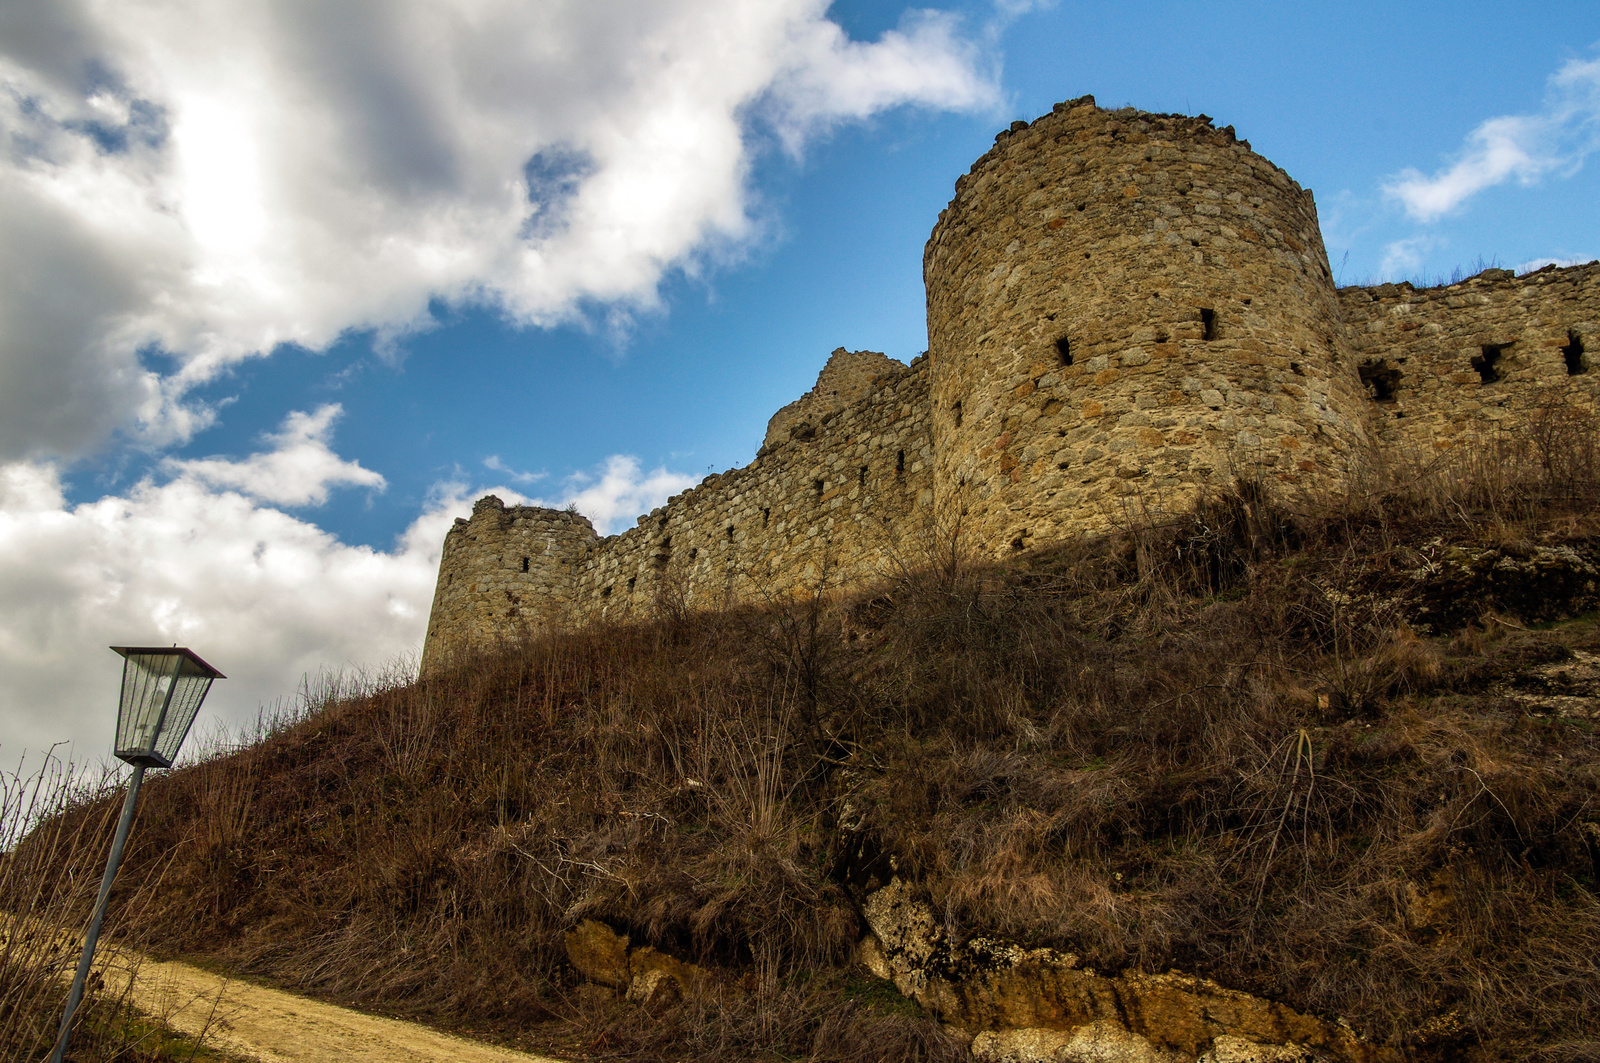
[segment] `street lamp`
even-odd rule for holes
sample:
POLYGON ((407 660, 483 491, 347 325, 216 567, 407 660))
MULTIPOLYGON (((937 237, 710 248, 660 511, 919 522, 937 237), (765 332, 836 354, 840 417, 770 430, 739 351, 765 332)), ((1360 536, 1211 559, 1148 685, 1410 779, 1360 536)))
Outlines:
POLYGON ((119 705, 115 755, 134 767, 93 913, 50 1063, 62 1063, 74 1014, 81 1001, 111 889, 132 822, 137 795, 146 767, 170 768, 214 679, 225 677, 188 648, 174 647, 110 647, 125 659, 119 705))

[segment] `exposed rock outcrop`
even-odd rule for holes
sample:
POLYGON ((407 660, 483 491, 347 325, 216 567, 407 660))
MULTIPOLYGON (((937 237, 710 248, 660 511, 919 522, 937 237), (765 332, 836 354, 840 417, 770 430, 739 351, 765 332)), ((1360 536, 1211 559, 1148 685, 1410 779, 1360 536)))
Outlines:
POLYGON ((1404 1057, 1396 1049, 1364 1043, 1350 1027, 1182 973, 1102 972, 1081 965, 1078 956, 1050 948, 1027 949, 995 939, 975 938, 962 943, 949 942, 933 912, 912 885, 897 878, 868 898, 863 910, 872 933, 859 950, 863 964, 944 1021, 972 1036, 974 1056, 997 1063, 1257 1063, 1322 1060, 1344 1063, 1395 1063, 1404 1057))
POLYGON ((1502 611, 1529 621, 1546 621, 1574 616, 1600 606, 1600 547, 1588 542, 1534 543, 1487 546, 1449 544, 1437 539, 1420 550, 1409 573, 1411 584, 1400 592, 1420 630, 1439 632, 1454 630, 1479 619, 1486 611, 1502 611))
POLYGON ((709 987, 714 980, 712 971, 677 959, 648 946, 631 947, 631 940, 598 921, 585 919, 565 936, 569 961, 588 982, 623 991, 629 1002, 655 1008, 675 1003, 686 992, 697 992, 709 987))

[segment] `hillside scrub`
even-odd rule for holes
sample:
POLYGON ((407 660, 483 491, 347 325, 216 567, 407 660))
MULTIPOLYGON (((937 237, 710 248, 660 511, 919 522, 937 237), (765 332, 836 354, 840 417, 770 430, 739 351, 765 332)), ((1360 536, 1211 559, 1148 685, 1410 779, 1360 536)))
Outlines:
MULTIPOLYGON (((25 763, 8 775, 0 775, 0 837, 10 843, 26 835, 27 841, 0 854, 0 1060, 46 1060, 55 1046, 71 977, 79 959, 86 915, 96 896, 113 827, 121 804, 110 773, 97 776, 54 756, 53 750, 32 767, 25 763)), ((67 1063, 167 1063, 178 1060, 223 1063, 224 1058, 200 1041, 177 1034, 157 1016, 145 1014, 133 1005, 127 979, 113 979, 109 989, 97 973, 90 981, 75 1018, 66 1056, 67 1063)), ((160 864, 145 867, 140 885, 124 891, 117 917, 135 917, 161 882, 160 864)), ((113 961, 108 947, 97 953, 101 966, 110 961, 137 976, 139 958, 119 954, 113 961)), ((116 916, 107 927, 116 929, 116 916)))
POLYGON ((612 1058, 956 1059, 962 1044, 853 964, 864 896, 894 876, 916 881, 957 941, 979 933, 1070 950, 1096 969, 1182 970, 1329 1017, 1420 1059, 1584 1059, 1600 1008, 1600 744, 1581 664, 1600 651, 1600 535, 1591 449, 1564 442, 1382 472, 1384 489, 1288 500, 1243 481, 1176 520, 1130 519, 1121 531, 994 565, 965 557, 958 528, 932 535, 878 588, 708 614, 667 607, 657 622, 533 637, 426 677, 329 686, 251 743, 150 782, 117 894, 149 898, 134 944, 354 1003, 527 1043, 612 1058), (577 986, 562 935, 586 917, 724 976, 719 986, 666 1008, 639 1008, 577 986))

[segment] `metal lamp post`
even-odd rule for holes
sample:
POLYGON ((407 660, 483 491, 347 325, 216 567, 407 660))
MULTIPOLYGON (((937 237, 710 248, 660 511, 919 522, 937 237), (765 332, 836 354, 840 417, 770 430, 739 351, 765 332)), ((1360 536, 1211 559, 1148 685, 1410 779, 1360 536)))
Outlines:
POLYGON ((214 679, 225 677, 188 648, 174 647, 110 647, 125 659, 119 705, 115 755, 134 767, 95 906, 50 1063, 62 1063, 76 1009, 81 1002, 110 893, 134 815, 137 796, 146 767, 170 768, 214 679))

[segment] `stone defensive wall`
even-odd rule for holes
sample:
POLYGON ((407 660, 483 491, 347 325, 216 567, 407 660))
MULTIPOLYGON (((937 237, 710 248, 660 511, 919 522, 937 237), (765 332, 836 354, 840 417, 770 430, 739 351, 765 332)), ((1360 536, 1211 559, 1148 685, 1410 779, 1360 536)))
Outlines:
POLYGON ((1311 193, 1210 118, 1101 110, 1086 96, 1004 131, 958 183, 925 248, 929 351, 907 366, 874 352, 835 350, 812 390, 771 417, 763 445, 750 465, 709 477, 618 535, 603 538, 578 514, 483 499, 447 533, 422 666, 526 632, 670 609, 769 600, 867 582, 914 561, 933 528, 958 532, 973 551, 995 557, 1189 507, 1202 491, 1248 477, 1284 488, 1335 488, 1385 451, 1438 452, 1475 437, 1518 438, 1551 409, 1600 414, 1600 373, 1593 370, 1600 309, 1600 262, 1518 276, 1496 268, 1449 287, 1334 287, 1311 193))
POLYGON ((1342 317, 1359 354, 1358 373, 1366 386, 1382 443, 1438 451, 1475 436, 1516 431, 1553 406, 1595 413, 1600 391, 1600 350, 1588 349, 1600 339, 1600 262, 1567 268, 1547 267, 1518 278, 1510 270, 1492 269, 1448 287, 1417 289, 1406 283, 1340 290, 1342 317))
POLYGON ((493 495, 478 501, 470 519, 458 519, 446 538, 423 657, 424 671, 457 651, 548 628, 643 615, 664 608, 715 608, 727 603, 785 599, 817 589, 861 583, 911 562, 931 519, 932 481, 925 358, 905 365, 876 352, 835 351, 813 390, 772 417, 763 447, 748 466, 713 475, 639 519, 634 529, 601 539, 587 519, 575 513, 530 506, 507 506, 493 495))

